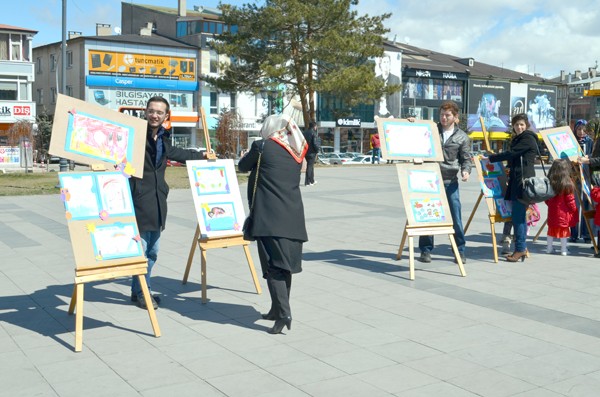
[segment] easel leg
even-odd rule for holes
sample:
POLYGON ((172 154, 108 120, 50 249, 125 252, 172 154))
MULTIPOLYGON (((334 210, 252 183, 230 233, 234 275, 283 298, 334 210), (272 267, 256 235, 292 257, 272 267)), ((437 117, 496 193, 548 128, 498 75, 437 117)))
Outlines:
POLYGON ((77 292, 77 285, 74 285, 69 307, 68 312, 69 315, 72 315, 74 312, 76 304, 77 292))
POLYGON ((202 249, 202 247, 200 248, 201 254, 201 286, 202 302, 203 304, 207 303, 207 285, 206 264, 206 250, 202 249))
POLYGON ((243 248, 248 262, 248 264, 251 274, 255 287, 257 294, 261 294, 262 292, 256 273, 255 269, 250 253, 249 246, 244 244, 243 248))
POLYGON ((456 244, 455 239, 453 234, 449 234, 449 237, 454 254, 462 277, 466 277, 466 273, 463 265, 461 256, 458 250, 458 248, 456 244))
POLYGON ((199 225, 197 225, 197 226, 194 238, 191 245, 190 252, 188 256, 188 259, 184 275, 182 282, 182 284, 186 284, 187 282, 191 267, 198 239, 200 236, 200 232, 199 225))
POLYGON ((494 219, 490 216, 490 226, 491 230, 492 242, 494 257, 494 262, 498 264, 498 262, 497 241, 495 233, 495 223, 494 219))
POLYGON ((396 260, 400 260, 402 256, 402 252, 405 244, 406 243, 407 235, 406 226, 405 226, 402 237, 398 252, 396 258, 396 260))
POLYGON ((145 279, 145 275, 137 275, 143 295, 145 299, 146 304, 150 319, 153 329, 155 337, 161 337, 161 332, 157 320, 155 311, 153 305, 153 300, 148 289, 147 284, 145 279))
POLYGON ((584 217, 585 223, 589 233, 589 235, 591 239, 595 253, 596 254, 598 254, 598 246, 595 238, 594 235, 593 229, 590 223, 590 218, 589 218, 584 215, 584 217))
POLYGON ((82 352, 82 342, 83 322, 83 318, 84 284, 82 283, 76 284, 75 291, 76 299, 76 303, 75 334, 75 352, 82 352))
POLYGON ((466 224, 464 228, 464 232, 466 235, 469 226, 479 205, 483 197, 483 193, 480 192, 479 196, 473 209, 466 224))
POLYGON ((414 258, 414 237, 410 236, 409 238, 408 236, 409 248, 409 276, 410 280, 414 280, 415 279, 414 258))
POLYGON ((547 224, 547 219, 546 219, 536 234, 533 239, 533 242, 536 242, 542 231, 543 231, 547 224))

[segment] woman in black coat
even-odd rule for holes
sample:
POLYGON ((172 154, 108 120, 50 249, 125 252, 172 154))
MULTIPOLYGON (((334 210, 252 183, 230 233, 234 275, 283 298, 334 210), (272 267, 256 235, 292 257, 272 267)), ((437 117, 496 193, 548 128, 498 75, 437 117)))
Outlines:
POLYGON ((510 200, 512 204, 512 220, 515 236, 515 251, 510 255, 506 259, 510 262, 524 261, 527 254, 526 239, 527 228, 526 219, 526 215, 527 205, 521 203, 518 199, 522 197, 522 179, 535 176, 534 162, 538 149, 538 140, 536 134, 528 129, 530 125, 526 114, 518 114, 513 117, 511 122, 514 133, 509 150, 498 154, 489 155, 489 162, 497 162, 507 160, 507 166, 510 170, 505 200, 510 200))
POLYGON ((275 324, 268 332, 274 334, 280 333, 285 325, 290 330, 292 320, 289 299, 292 275, 301 271, 302 244, 308 240, 307 236, 302 199, 299 186, 302 161, 308 148, 305 140, 297 124, 286 116, 269 116, 264 122, 261 131, 262 140, 254 142, 250 150, 239 162, 238 167, 241 172, 251 171, 248 183, 248 198, 253 217, 253 224, 247 233, 256 239, 263 276, 266 280, 272 302, 270 312, 261 316, 268 320, 275 320, 275 324), (258 172, 258 182, 255 187, 258 172))

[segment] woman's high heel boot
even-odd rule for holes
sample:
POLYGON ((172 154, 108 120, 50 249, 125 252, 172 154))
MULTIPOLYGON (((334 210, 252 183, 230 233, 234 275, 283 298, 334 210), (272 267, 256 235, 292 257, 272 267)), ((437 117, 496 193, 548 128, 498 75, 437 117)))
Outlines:
POLYGON ((528 253, 527 251, 520 251, 522 252, 515 251, 513 254, 506 257, 507 261, 512 262, 517 262, 520 260, 523 262, 525 259, 528 253))
POLYGON ((284 327, 285 326, 289 330, 291 329, 291 325, 292 319, 290 316, 282 318, 276 320, 274 325, 270 330, 269 328, 268 333, 273 334, 280 334, 284 327))

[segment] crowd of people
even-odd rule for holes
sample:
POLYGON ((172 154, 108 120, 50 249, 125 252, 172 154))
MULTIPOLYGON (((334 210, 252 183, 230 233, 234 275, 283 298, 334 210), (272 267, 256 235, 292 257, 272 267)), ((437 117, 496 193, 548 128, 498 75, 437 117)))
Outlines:
MULTIPOLYGON (((308 164, 304 185, 314 185, 314 160, 319 148, 316 125, 313 121, 303 133, 298 126, 288 115, 273 115, 265 119, 261 132, 262 140, 256 141, 240 160, 238 167, 241 172, 250 172, 248 187, 248 198, 253 215, 253 222, 245 234, 256 241, 263 276, 266 280, 271 300, 271 309, 261 317, 275 323, 268 331, 274 335, 291 328, 292 318, 290 303, 292 275, 302 271, 302 246, 308 240, 300 184, 302 164, 305 157, 308 164)), ((148 124, 143 179, 131 178, 130 183, 141 240, 148 263, 147 283, 150 288, 151 271, 157 259, 160 236, 166 224, 168 187, 164 177, 167 157, 182 162, 206 157, 205 153, 179 149, 171 146, 167 131, 161 126, 169 113, 169 104, 164 98, 154 97, 148 101, 146 111, 148 124)), ((577 242, 580 237, 587 244, 596 234, 590 235, 580 213, 579 209, 590 210, 600 201, 600 177, 593 177, 589 170, 600 166, 600 157, 591 157, 593 141, 587 133, 585 120, 579 120, 575 125, 575 132, 583 154, 574 163, 567 159, 555 159, 548 173, 548 178, 555 193, 554 197, 546 201, 548 209, 547 253, 569 254, 568 243, 577 242), (560 247, 556 252, 553 246, 555 238, 560 242, 560 247), (583 172, 578 171, 579 166, 583 167, 583 172)), ((482 156, 492 162, 506 162, 508 178, 504 199, 512 203, 512 222, 504 223, 502 252, 509 262, 524 261, 528 255, 527 244, 528 227, 539 220, 539 208, 522 202, 522 180, 536 175, 534 165, 539 154, 538 135, 531 131, 528 116, 523 113, 512 117, 512 138, 507 150, 482 156), (514 251, 509 250, 514 240, 514 251)), ((467 182, 473 167, 470 138, 459 126, 459 107, 452 101, 446 101, 440 106, 438 128, 444 156, 440 168, 454 226, 454 236, 462 263, 466 262, 466 243, 462 220, 459 181, 467 182)), ((152 294, 152 302, 145 302, 137 278, 133 278, 131 300, 144 309, 150 304, 157 308, 161 297, 152 294)), ((419 236, 420 262, 431 262, 434 245, 434 236, 419 236)), ((373 149, 373 161, 378 161, 380 144, 378 135, 372 135, 371 142, 373 149)), ((594 218, 594 224, 600 228, 600 210, 594 218)))

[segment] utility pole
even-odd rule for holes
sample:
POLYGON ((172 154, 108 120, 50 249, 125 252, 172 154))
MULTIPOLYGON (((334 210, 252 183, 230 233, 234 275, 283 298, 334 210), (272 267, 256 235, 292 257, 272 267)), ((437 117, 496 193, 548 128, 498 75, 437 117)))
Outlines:
MULTIPOLYGON (((65 94, 66 90, 66 35, 67 31, 66 27, 67 7, 67 0, 62 0, 62 33, 61 56, 61 86, 60 93, 65 94)), ((61 157, 59 161, 59 171, 64 172, 68 171, 68 163, 67 159, 61 157)), ((58 83, 57 85, 57 92, 58 90, 58 83)))

